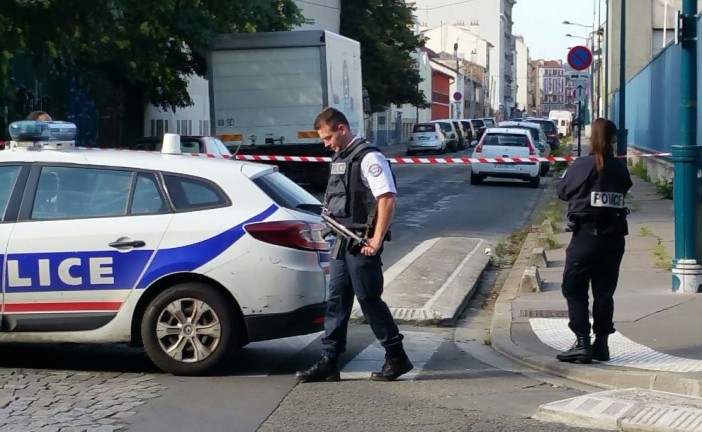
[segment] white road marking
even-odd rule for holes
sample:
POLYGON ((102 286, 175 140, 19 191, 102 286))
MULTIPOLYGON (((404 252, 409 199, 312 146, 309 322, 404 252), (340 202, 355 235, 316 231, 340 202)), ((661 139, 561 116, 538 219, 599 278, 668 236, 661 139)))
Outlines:
MULTIPOLYGON (((627 367, 649 370, 673 372, 702 372, 702 360, 677 357, 656 351, 646 346, 633 341, 618 332, 609 336, 609 345, 611 360, 602 364, 614 366, 627 367)), ((559 351, 567 350, 573 344, 574 336, 569 328, 567 319, 534 318, 529 320, 533 331, 543 343, 559 351)))

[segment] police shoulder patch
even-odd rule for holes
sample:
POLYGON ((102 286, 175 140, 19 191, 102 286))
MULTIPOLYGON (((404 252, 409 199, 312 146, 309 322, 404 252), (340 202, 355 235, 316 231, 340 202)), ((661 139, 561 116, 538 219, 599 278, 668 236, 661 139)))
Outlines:
POLYGON ((373 164, 369 167, 368 171, 370 175, 374 177, 378 177, 382 172, 382 167, 378 164, 373 164))

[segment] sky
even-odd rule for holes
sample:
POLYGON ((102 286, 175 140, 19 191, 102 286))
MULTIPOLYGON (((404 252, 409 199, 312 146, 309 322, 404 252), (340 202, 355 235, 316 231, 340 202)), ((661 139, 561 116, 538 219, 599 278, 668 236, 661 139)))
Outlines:
POLYGON ((564 20, 592 27, 593 21, 598 26, 597 3, 601 3, 601 21, 604 22, 606 14, 605 0, 518 0, 513 9, 513 34, 523 36, 532 60, 542 59, 547 60, 566 60, 568 48, 578 44, 586 44, 584 39, 566 37, 565 34, 569 33, 575 36, 586 37, 591 30, 588 28, 562 24, 564 20), (593 9, 595 14, 593 19, 593 9))

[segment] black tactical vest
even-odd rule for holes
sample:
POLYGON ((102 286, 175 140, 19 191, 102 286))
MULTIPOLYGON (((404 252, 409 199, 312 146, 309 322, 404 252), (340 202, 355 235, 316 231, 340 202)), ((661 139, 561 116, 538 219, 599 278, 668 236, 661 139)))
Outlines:
POLYGON ((380 151, 377 147, 372 146, 363 138, 355 140, 344 150, 334 155, 330 167, 330 175, 325 198, 325 208, 332 217, 348 228, 356 230, 365 230, 368 226, 370 216, 374 219, 376 208, 376 200, 369 187, 364 185, 361 174, 361 161, 366 154, 373 151, 380 151))

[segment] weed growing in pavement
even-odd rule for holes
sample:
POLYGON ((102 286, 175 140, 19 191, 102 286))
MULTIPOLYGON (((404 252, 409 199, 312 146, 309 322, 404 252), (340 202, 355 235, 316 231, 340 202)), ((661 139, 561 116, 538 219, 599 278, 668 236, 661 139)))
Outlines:
MULTIPOLYGON (((568 162, 554 162, 551 169, 553 178, 560 177, 562 173, 566 170, 568 166, 568 162)), ((551 156, 556 157, 560 157, 564 156, 565 152, 566 143, 562 143, 559 148, 555 149, 551 152, 551 156)))
POLYGON ((551 250, 560 248, 560 244, 554 235, 549 235, 547 238, 548 249, 551 250))
POLYGON ((630 173, 636 175, 641 178, 646 182, 650 182, 650 177, 648 174, 646 166, 642 159, 639 159, 631 168, 630 173))
POLYGON ((662 239, 657 236, 658 244, 651 249, 652 253, 656 257, 656 261, 653 266, 656 268, 668 271, 672 270, 672 257, 668 253, 666 248, 662 243, 662 239))
POLYGON ((673 180, 662 178, 660 178, 654 183, 657 193, 666 199, 672 199, 674 190, 673 191, 674 184, 673 180))
POLYGON ((491 340, 491 336, 488 334, 484 336, 483 341, 483 345, 491 346, 490 345, 492 344, 491 340))
POLYGON ((647 227, 642 227, 640 230, 640 235, 646 237, 651 236, 653 235, 651 229, 647 227))
POLYGON ((494 266, 499 268, 510 267, 514 264, 529 231, 529 228, 525 228, 512 234, 504 241, 499 242, 495 247, 492 254, 491 261, 494 266))

